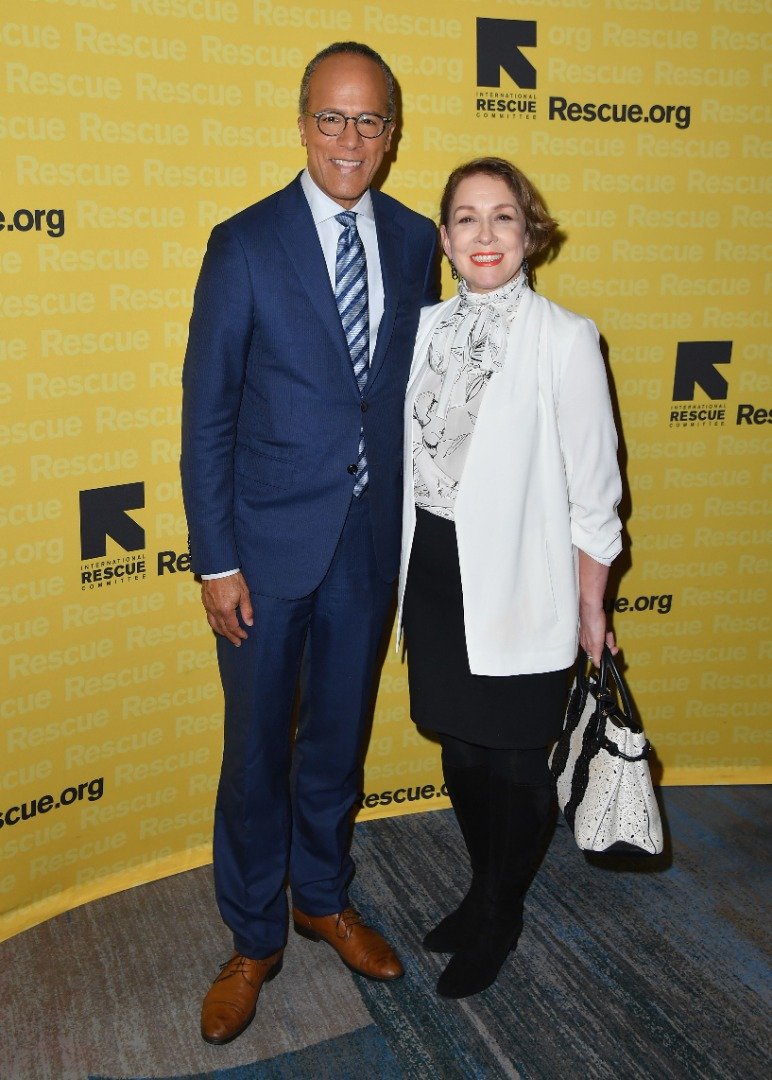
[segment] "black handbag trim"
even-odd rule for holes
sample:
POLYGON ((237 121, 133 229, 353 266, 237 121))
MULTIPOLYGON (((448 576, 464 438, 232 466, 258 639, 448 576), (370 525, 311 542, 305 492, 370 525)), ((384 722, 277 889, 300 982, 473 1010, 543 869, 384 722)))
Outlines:
POLYGON ((642 749, 641 753, 633 756, 625 754, 613 741, 609 740, 605 735, 601 735, 598 739, 598 743, 599 747, 607 751, 610 755, 618 757, 628 762, 636 762, 649 758, 650 744, 647 739, 642 749))
POLYGON ((572 690, 567 707, 563 733, 555 746, 551 766, 551 771, 556 781, 562 774, 567 766, 570 742, 570 738, 565 734, 571 732, 575 729, 584 710, 588 691, 588 686, 586 680, 577 676, 576 684, 572 690))
POLYGON ((563 811, 564 817, 572 832, 575 828, 575 817, 577 810, 585 796, 589 782, 590 763, 597 753, 597 721, 599 716, 597 709, 586 726, 583 736, 582 745, 574 769, 571 787, 571 795, 563 811))

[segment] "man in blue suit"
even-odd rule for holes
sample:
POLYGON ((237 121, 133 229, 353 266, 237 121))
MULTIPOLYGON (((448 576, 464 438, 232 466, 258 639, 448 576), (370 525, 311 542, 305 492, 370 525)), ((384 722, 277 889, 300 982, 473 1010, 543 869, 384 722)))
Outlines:
POLYGON ((225 1043, 251 1023, 262 984, 279 972, 288 926, 285 881, 290 878, 295 929, 306 937, 328 941, 349 968, 374 979, 396 979, 404 973, 399 960, 381 934, 364 924, 349 902, 351 813, 358 791, 374 668, 398 570, 401 508, 402 406, 420 307, 437 299, 434 224, 370 186, 391 142, 396 117, 393 74, 378 54, 362 44, 333 44, 310 61, 301 83, 299 129, 308 165, 293 183, 214 228, 198 281, 183 376, 182 480, 194 572, 200 574, 207 619, 215 632, 225 699, 224 754, 215 815, 214 846, 215 887, 220 912, 233 933, 235 950, 203 1001, 202 1034, 208 1042, 225 1043), (300 700, 297 736, 290 747, 290 723, 298 683, 300 700))

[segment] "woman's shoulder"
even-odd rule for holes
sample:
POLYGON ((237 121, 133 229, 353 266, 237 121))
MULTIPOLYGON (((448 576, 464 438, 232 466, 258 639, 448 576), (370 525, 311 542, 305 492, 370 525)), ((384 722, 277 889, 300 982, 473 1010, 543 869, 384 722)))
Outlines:
POLYGON ((455 296, 447 300, 421 308, 417 335, 419 339, 425 333, 431 331, 442 319, 445 315, 450 313, 459 301, 459 297, 455 296))
POLYGON ((429 345, 435 330, 445 318, 451 314, 454 308, 458 303, 459 298, 457 296, 448 300, 424 307, 421 310, 416 336, 411 371, 413 375, 428 354, 429 345))
POLYGON ((434 316, 438 317, 450 310, 460 302, 457 294, 449 299, 425 306, 421 308, 419 325, 422 326, 431 321, 434 316))
POLYGON ((594 321, 587 316, 570 310, 538 293, 532 292, 531 296, 544 317, 548 318, 558 329, 564 329, 569 332, 574 332, 582 326, 595 328, 594 321))

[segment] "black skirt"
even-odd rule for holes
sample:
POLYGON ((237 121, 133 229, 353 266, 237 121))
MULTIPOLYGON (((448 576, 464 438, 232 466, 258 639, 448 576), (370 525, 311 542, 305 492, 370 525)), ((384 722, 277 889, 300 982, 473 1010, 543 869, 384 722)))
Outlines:
POLYGON ((503 749, 529 749, 544 746, 558 737, 561 731, 567 698, 569 668, 545 673, 504 676, 475 675, 470 673, 464 628, 461 583, 454 523, 419 508, 409 565, 403 612, 403 622, 407 653, 411 717, 418 727, 445 734, 482 746, 503 749))

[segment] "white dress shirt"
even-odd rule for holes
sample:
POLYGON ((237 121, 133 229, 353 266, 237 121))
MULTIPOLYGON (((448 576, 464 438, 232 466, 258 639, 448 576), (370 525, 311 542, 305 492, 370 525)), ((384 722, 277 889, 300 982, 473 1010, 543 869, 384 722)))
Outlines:
MULTIPOLYGON (((369 328, 369 356, 372 361, 378 331, 384 308, 384 291, 375 221, 371 195, 368 189, 352 209, 357 215, 357 228, 364 246, 367 265, 369 328)), ((310 208, 324 258, 333 292, 335 288, 335 271, 338 239, 344 227, 335 220, 335 215, 341 213, 344 208, 333 200, 321 190, 305 168, 300 177, 301 186, 310 208)), ((216 574, 201 574, 202 581, 235 575, 238 568, 216 574)))
MULTIPOLYGON (((384 292, 374 214, 370 193, 368 189, 355 206, 350 209, 357 214, 357 228, 364 246, 367 264, 369 325, 369 354, 372 361, 378 330, 384 309, 384 292)), ((322 249, 333 292, 335 288, 335 271, 338 239, 344 227, 335 220, 335 215, 341 213, 344 208, 319 189, 306 168, 301 174, 300 183, 309 205, 322 249)))

